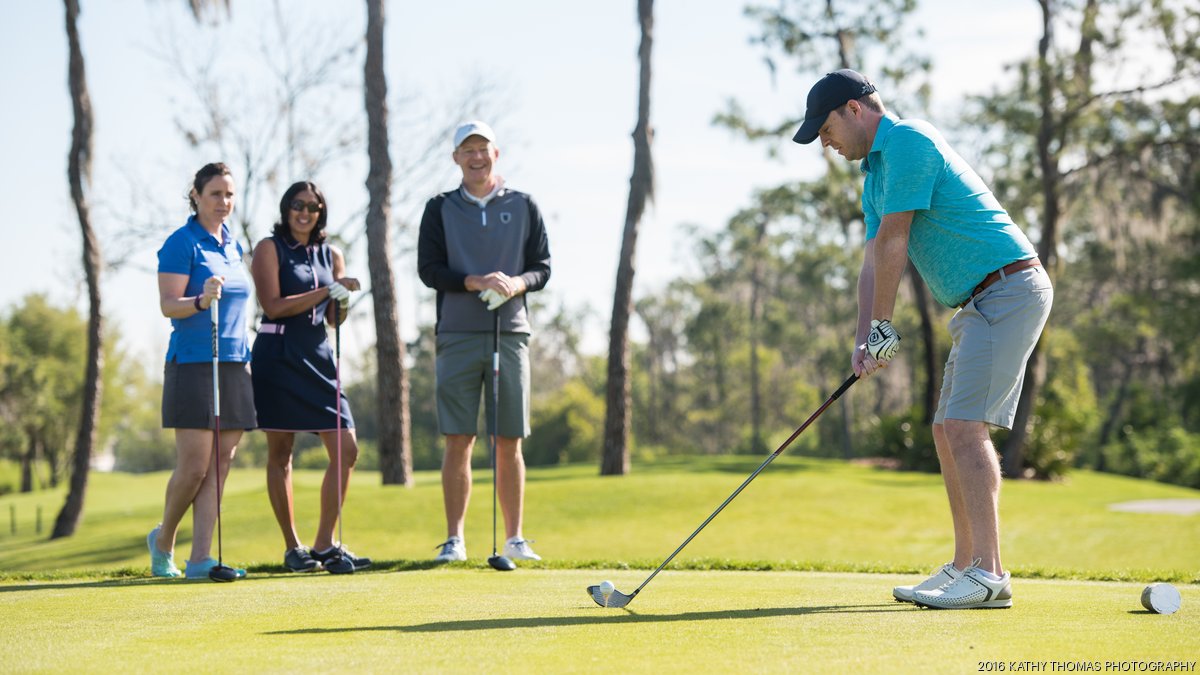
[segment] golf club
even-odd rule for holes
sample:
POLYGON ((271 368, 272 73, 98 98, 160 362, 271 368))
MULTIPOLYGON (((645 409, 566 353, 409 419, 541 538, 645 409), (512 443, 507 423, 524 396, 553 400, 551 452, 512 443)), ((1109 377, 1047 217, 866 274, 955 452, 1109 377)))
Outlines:
POLYGON ((786 441, 765 460, 707 519, 630 594, 624 594, 614 588, 608 582, 587 587, 588 595, 601 607, 618 608, 627 606, 654 577, 693 539, 761 472, 778 456, 815 420, 836 400, 840 397, 859 379, 857 375, 851 375, 786 441))
POLYGON ((213 452, 216 464, 217 520, 218 564, 210 569, 208 576, 212 580, 218 582, 233 582, 237 577, 236 570, 223 565, 223 547, 221 517, 221 475, 220 452, 220 396, 218 369, 219 365, 219 302, 215 297, 210 304, 211 327, 212 374, 214 427, 213 436, 213 452))
POLYGON ((493 310, 494 320, 493 382, 493 419, 492 432, 490 436, 490 445, 493 491, 493 553, 487 562, 494 569, 501 571, 511 571, 516 569, 515 563, 511 559, 497 554, 497 452, 499 415, 498 410, 499 405, 500 347, 500 326, 499 309, 493 310))
POLYGON ((336 419, 336 432, 337 520, 338 528, 337 551, 333 557, 323 563, 324 568, 332 574, 347 574, 355 572, 355 566, 353 561, 346 558, 342 553, 342 465, 341 410, 340 349, 340 303, 335 300, 331 302, 334 312, 335 338, 335 370, 336 392, 334 412, 336 419))

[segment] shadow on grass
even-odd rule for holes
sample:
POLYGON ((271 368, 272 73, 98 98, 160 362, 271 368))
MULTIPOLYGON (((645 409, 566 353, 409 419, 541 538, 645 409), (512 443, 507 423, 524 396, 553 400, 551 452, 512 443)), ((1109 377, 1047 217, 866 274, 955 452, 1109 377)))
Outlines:
POLYGON ((22 559, 22 566, 28 569, 54 569, 80 567, 86 565, 93 568, 98 568, 126 561, 138 554, 147 554, 144 542, 139 550, 129 547, 113 548, 106 551, 99 551, 92 549, 71 553, 49 550, 43 550, 24 555, 22 559))
POLYGON ((125 588, 141 586, 155 586, 185 583, 192 583, 199 580, 189 580, 149 577, 142 575, 125 578, 56 583, 48 582, 21 584, 19 579, 12 580, 12 584, 0 585, 0 593, 91 588, 103 589, 108 588, 125 588))
MULTIPOLYGON (((126 568, 104 572, 108 578, 71 581, 70 574, 64 574, 62 582, 56 582, 54 573, 16 573, 0 574, 0 593, 87 588, 124 588, 149 585, 188 585, 196 583, 211 583, 208 579, 162 578, 149 577, 147 568, 126 568)), ((273 564, 246 565, 247 577, 239 579, 237 583, 252 583, 256 581, 292 579, 299 581, 328 575, 319 572, 301 574, 285 571, 282 566, 273 564)), ((362 574, 427 570, 445 565, 433 560, 397 560, 393 561, 377 561, 368 569, 355 573, 362 574)), ((454 562, 453 567, 489 569, 485 562, 480 561, 476 564, 454 562)))
POLYGON ((408 626, 404 625, 298 629, 267 632, 263 635, 298 635, 390 631, 410 633, 428 633, 545 627, 559 627, 635 623, 652 623, 799 616, 830 613, 872 613, 916 610, 913 606, 895 603, 864 605, 842 605, 803 607, 786 607, 644 615, 628 610, 615 614, 588 616, 510 618, 436 622, 408 626))

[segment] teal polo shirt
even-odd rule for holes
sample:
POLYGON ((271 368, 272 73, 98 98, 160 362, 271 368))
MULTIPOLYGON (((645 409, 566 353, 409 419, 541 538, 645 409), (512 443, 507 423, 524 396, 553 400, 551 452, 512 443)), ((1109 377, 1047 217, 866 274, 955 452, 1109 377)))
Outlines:
MULTIPOLYGON (((225 276, 219 308, 218 339, 219 360, 223 362, 250 362, 250 352, 245 313, 251 290, 248 275, 242 259, 243 249, 231 235, 227 224, 222 224, 220 241, 210 233, 192 216, 185 225, 171 234, 158 252, 158 272, 186 275, 188 280, 183 297, 200 296, 205 281, 212 276, 225 276)), ((172 331, 166 357, 167 362, 186 363, 212 362, 212 325, 210 311, 202 311, 187 318, 171 319, 172 331)))
POLYGON ((942 135, 929 123, 919 120, 901 120, 887 114, 880 122, 871 149, 861 165, 865 178, 862 201, 868 241, 876 237, 883 215, 914 210, 908 243, 908 255, 939 303, 955 308, 967 299, 974 288, 990 273, 1010 263, 1035 257, 1037 252, 1027 237, 1016 225, 975 171, 952 149, 942 135))

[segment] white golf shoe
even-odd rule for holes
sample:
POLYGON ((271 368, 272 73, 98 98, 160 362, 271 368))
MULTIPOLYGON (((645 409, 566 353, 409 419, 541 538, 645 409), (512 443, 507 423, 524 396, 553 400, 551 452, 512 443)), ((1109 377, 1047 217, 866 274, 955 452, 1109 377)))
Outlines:
POLYGON ((467 557, 465 548, 465 544, 462 538, 457 536, 451 536, 444 542, 437 547, 441 549, 439 554, 435 557, 435 561, 444 563, 446 562, 465 561, 467 557))
POLYGON ((507 540, 504 549, 504 556, 513 560, 541 560, 540 556, 534 552, 530 546, 531 540, 526 540, 519 537, 512 537, 507 540))
POLYGON ((1006 571, 999 580, 992 580, 976 567, 972 566, 963 571, 956 580, 937 589, 918 591, 913 594, 913 602, 919 606, 938 609, 979 609, 1008 608, 1012 606, 1011 576, 1006 571))
POLYGON ((930 577, 918 584, 907 586, 898 586, 893 588, 893 597, 899 602, 913 602, 913 596, 916 591, 934 590, 957 579, 962 573, 958 571, 952 562, 948 562, 933 572, 930 577))

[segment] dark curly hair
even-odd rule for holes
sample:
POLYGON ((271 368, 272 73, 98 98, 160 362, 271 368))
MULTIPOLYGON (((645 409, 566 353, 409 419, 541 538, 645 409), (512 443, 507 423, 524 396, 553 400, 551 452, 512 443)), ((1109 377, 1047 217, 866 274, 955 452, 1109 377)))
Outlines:
POLYGON ((198 171, 196 173, 193 180, 192 189, 188 194, 188 199, 193 212, 198 211, 198 204, 193 196, 193 192, 197 195, 201 195, 206 184, 215 177, 223 175, 230 176, 233 174, 227 165, 221 162, 208 163, 198 171))
POLYGON ((280 220, 273 226, 272 234, 288 241, 294 241, 288 223, 292 203, 298 194, 307 190, 313 193, 321 207, 317 222, 309 238, 309 245, 323 243, 326 238, 325 228, 328 216, 328 206, 323 194, 313 182, 301 181, 293 184, 286 190, 280 202, 280 220))

